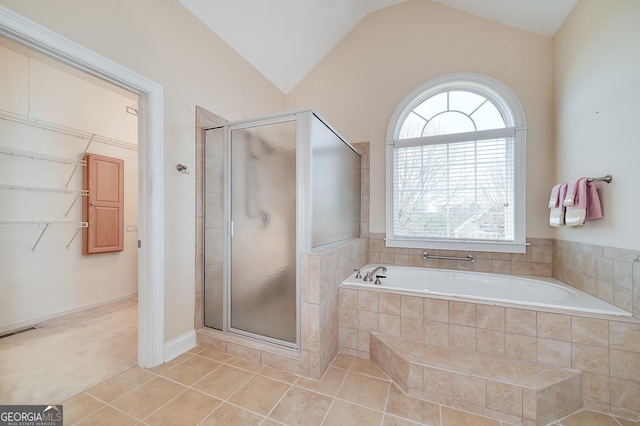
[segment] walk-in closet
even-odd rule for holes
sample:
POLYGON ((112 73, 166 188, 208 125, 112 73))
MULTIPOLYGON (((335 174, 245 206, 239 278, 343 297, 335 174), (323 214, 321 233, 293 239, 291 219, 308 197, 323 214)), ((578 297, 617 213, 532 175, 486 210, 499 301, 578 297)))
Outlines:
POLYGON ((137 96, 7 40, 0 39, 0 200, 0 370, 0 399, 5 403, 43 403, 49 396, 54 404, 76 393, 75 386, 85 389, 137 363, 138 197, 138 113, 137 96), (20 380, 33 375, 43 380, 20 380), (69 390, 55 389, 55 381, 69 390), (112 175, 121 179, 114 185, 112 175))

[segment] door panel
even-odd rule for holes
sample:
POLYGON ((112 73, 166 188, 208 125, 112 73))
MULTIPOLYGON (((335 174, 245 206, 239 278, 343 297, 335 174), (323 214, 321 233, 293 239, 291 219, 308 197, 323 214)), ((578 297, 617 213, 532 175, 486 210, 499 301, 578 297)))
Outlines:
POLYGON ((231 241, 231 306, 230 325, 233 329, 292 343, 297 341, 296 256, 296 151, 295 122, 291 121, 231 131, 231 214, 233 225, 233 235, 231 241))
POLYGON ((124 160, 95 154, 85 154, 86 165, 84 172, 84 189, 89 191, 89 195, 83 204, 83 221, 88 222, 88 227, 83 229, 83 255, 119 251, 124 249, 124 162, 124 160))

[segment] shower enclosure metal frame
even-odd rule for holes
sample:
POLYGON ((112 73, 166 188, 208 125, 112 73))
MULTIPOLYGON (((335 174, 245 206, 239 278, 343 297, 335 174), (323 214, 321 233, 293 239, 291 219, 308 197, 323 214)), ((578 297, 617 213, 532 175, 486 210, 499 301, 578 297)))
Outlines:
MULTIPOLYGON (((349 144, 316 113, 312 110, 299 110, 285 113, 272 115, 256 119, 250 119, 229 123, 204 130, 223 129, 223 156, 224 160, 223 187, 223 208, 224 222, 222 264, 222 331, 299 351, 300 345, 301 267, 301 254, 313 250, 313 174, 312 121, 316 123, 320 122, 345 145, 357 155, 359 164, 359 153, 349 144), (295 242, 295 319, 295 343, 260 335, 232 327, 231 314, 231 303, 232 237, 234 231, 231 214, 232 183, 231 178, 232 161, 231 154, 231 132, 286 122, 295 122, 295 219, 296 223, 295 242)), ((207 172, 205 166, 205 195, 207 192, 207 172)), ((358 223, 359 219, 359 173, 358 175, 358 223)), ((207 298, 205 289, 204 313, 206 310, 207 298)), ((205 159, 208 146, 205 137, 205 159)), ((261 264, 255 263, 252 267, 259 268, 261 264)), ((207 206, 205 202, 205 219, 207 216, 207 206)), ((359 227, 356 235, 351 237, 359 237, 359 227)), ((203 250, 207 250, 206 242, 203 250)), ((207 281, 205 275, 205 287, 207 281)))

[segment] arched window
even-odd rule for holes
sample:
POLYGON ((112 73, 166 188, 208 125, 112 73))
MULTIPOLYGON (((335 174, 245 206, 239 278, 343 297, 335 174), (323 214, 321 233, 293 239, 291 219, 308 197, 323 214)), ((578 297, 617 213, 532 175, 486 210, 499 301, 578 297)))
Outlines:
POLYGON ((517 98, 507 86, 489 77, 473 74, 452 74, 433 80, 419 87, 406 97, 396 110, 389 125, 387 139, 387 246, 509 252, 525 252, 525 149, 526 125, 523 111, 517 98))

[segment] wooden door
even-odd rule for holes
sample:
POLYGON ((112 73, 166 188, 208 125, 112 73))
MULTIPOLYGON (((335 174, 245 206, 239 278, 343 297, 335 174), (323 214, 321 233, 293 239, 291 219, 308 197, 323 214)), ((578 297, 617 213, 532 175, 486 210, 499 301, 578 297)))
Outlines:
POLYGON ((84 189, 89 191, 89 195, 83 204, 83 221, 88 222, 88 227, 83 229, 83 255, 120 251, 124 250, 124 160, 95 154, 85 154, 87 164, 84 170, 84 189))

